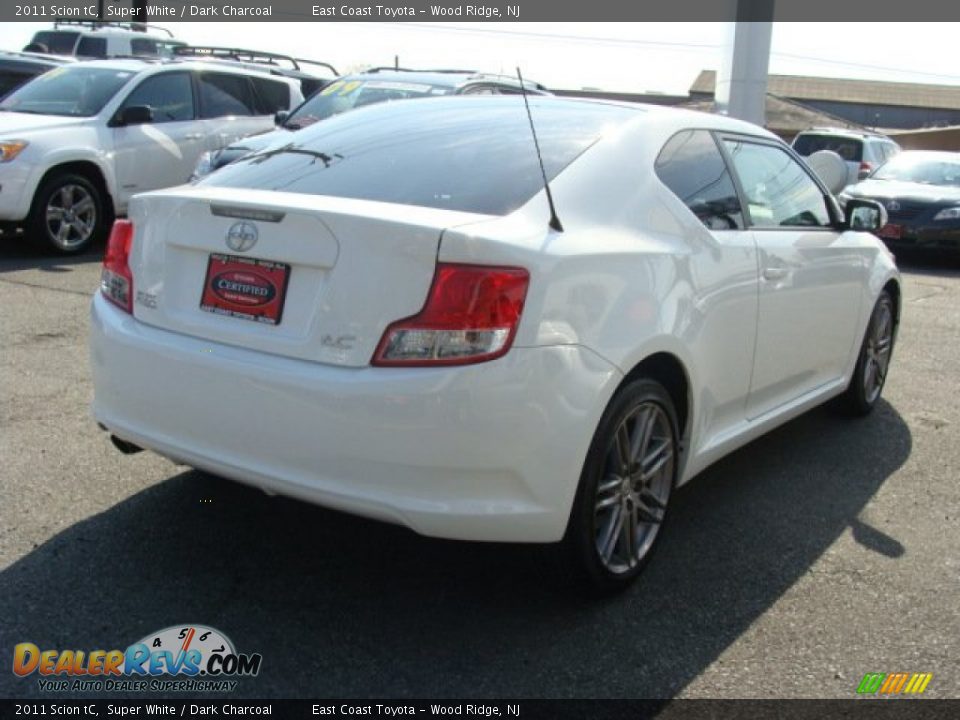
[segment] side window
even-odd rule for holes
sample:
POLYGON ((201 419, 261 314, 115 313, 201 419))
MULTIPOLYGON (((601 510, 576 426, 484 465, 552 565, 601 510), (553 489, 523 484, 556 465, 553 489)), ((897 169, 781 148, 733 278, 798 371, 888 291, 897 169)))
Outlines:
POLYGON ((143 82, 132 91, 124 103, 124 107, 135 106, 148 106, 153 110, 154 122, 159 123, 194 120, 195 115, 192 87, 189 73, 184 72, 165 73, 146 78, 143 82))
POLYGON ((137 55, 147 55, 152 56, 158 54, 157 42, 152 39, 142 38, 135 38, 130 40, 132 54, 137 55))
POLYGON ((286 83, 262 78, 251 78, 256 95, 257 107, 258 114, 271 115, 278 111, 290 109, 290 88, 286 83))
POLYGON ((705 226, 713 230, 733 230, 745 228, 740 203, 732 179, 719 149, 710 133, 704 130, 686 130, 674 135, 663 147, 655 163, 655 170, 661 181, 682 200, 705 226))
POLYGON ((107 38, 86 36, 81 38, 77 46, 76 53, 78 56, 85 57, 103 58, 107 56, 107 38))
POLYGON ((249 83, 245 76, 229 74, 201 73, 199 77, 201 108, 202 118, 216 118, 226 116, 249 116, 258 114, 249 83))
POLYGON ((752 224, 758 227, 814 227, 829 226, 831 221, 821 189, 800 165, 783 149, 775 146, 731 139, 724 140, 745 194, 752 224))

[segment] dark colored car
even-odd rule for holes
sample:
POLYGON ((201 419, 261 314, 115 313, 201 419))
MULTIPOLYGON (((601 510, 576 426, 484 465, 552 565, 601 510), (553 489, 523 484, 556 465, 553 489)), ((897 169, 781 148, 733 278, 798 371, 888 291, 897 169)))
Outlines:
POLYGON ((0 100, 4 97, 33 78, 52 69, 71 61, 65 58, 35 53, 0 51, 0 100))
POLYGON ((907 151, 898 155, 884 164, 863 181, 844 190, 840 197, 841 203, 853 198, 865 198, 879 201, 886 207, 889 218, 888 223, 878 233, 890 248, 943 248, 960 255, 960 153, 925 151, 907 151))
POLYGON ((218 151, 202 156, 194 173, 194 179, 202 177, 241 158, 258 151, 296 131, 329 117, 360 107, 389 101, 456 95, 520 95, 523 91, 531 95, 550 95, 544 86, 526 80, 522 89, 518 79, 510 76, 484 74, 468 70, 414 70, 383 68, 375 68, 365 72, 341 77, 312 95, 288 115, 278 115, 278 128, 274 131, 243 139, 218 151))

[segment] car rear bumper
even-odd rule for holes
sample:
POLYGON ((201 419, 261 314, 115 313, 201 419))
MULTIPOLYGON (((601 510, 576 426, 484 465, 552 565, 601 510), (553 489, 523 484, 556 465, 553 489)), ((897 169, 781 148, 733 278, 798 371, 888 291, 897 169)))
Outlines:
POLYGON ((147 326, 110 305, 98 293, 91 309, 91 358, 95 391, 93 414, 112 434, 168 457, 222 476, 329 507, 404 525, 424 535, 479 541, 548 542, 562 538, 586 453, 602 411, 622 376, 613 366, 579 345, 514 349, 498 361, 455 368, 343 368, 212 343, 147 326))

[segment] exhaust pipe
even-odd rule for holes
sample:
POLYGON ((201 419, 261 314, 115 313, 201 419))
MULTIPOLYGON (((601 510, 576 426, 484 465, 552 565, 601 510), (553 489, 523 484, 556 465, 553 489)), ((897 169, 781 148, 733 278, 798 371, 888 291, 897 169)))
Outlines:
POLYGON ((143 451, 143 448, 136 445, 111 434, 110 439, 113 445, 122 453, 126 455, 132 455, 143 451))

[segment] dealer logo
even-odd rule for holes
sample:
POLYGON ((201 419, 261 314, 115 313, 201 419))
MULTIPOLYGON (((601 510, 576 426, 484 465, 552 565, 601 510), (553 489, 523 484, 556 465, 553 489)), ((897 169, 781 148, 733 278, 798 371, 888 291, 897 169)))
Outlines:
POLYGON ((229 229, 226 235, 226 243, 228 247, 236 252, 244 252, 252 248, 258 240, 258 229, 254 223, 247 221, 240 221, 233 224, 229 229))
POLYGON ((212 627, 186 624, 166 628, 150 634, 123 650, 42 649, 33 643, 25 642, 15 645, 13 656, 13 674, 23 678, 36 674, 39 682, 39 690, 47 692, 72 691, 231 691, 237 687, 237 678, 258 676, 263 656, 258 653, 239 653, 228 637, 212 627))

